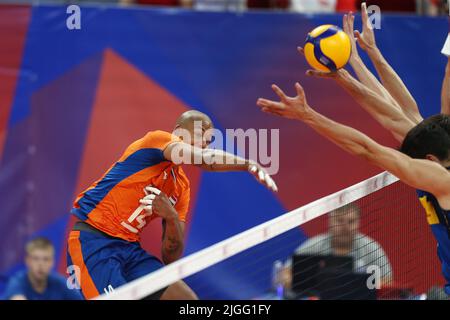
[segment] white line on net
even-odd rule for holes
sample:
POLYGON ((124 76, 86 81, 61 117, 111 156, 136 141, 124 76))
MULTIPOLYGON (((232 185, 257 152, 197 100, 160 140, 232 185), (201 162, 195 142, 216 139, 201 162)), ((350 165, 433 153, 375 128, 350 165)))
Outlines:
POLYGON ((141 299, 179 280, 183 279, 252 247, 277 236, 331 211, 348 204, 398 181, 396 177, 387 172, 383 172, 371 178, 305 205, 220 242, 183 258, 161 269, 124 285, 109 294, 104 294, 96 298, 100 300, 134 300, 141 299))

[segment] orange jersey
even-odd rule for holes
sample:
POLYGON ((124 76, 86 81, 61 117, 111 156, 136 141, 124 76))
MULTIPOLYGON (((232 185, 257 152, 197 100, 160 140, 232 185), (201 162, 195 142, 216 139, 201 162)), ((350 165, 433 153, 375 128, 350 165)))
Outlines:
POLYGON ((180 221, 185 222, 190 200, 190 189, 189 182, 181 167, 175 165, 164 158, 163 151, 170 143, 180 141, 178 137, 163 131, 152 131, 130 145, 118 161, 109 168, 105 174, 77 197, 71 212, 80 219, 109 235, 129 241, 139 241, 139 233, 148 222, 158 217, 156 214, 149 215, 142 207, 139 202, 146 194, 145 187, 150 186, 156 187, 166 194, 178 213, 180 221))

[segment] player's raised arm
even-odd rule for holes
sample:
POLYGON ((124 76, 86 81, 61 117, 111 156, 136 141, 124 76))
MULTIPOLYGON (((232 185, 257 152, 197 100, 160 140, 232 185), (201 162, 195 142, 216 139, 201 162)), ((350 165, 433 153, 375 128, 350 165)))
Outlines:
POLYGON ((385 128, 390 131, 397 140, 401 142, 411 128, 415 126, 415 123, 405 116, 403 112, 397 108, 390 102, 361 83, 353 77, 345 70, 341 69, 334 73, 327 73, 318 71, 310 70, 307 71, 307 75, 334 79, 342 87, 354 98, 356 102, 371 115, 385 128))
POLYGON ((363 32, 355 31, 355 35, 358 43, 363 50, 366 51, 374 65, 379 75, 384 86, 402 109, 406 116, 416 124, 423 120, 416 102, 411 94, 399 76, 382 55, 376 44, 374 32, 369 20, 366 3, 362 3, 361 12, 363 27, 363 32))
MULTIPOLYGON (((380 145, 359 131, 336 122, 314 111, 307 103, 303 88, 297 83, 296 85, 297 97, 287 97, 280 88, 274 86, 274 90, 280 97, 281 101, 277 102, 264 99, 259 99, 257 103, 261 107, 264 112, 302 121, 307 124, 317 132, 331 141, 346 151, 386 170, 395 175, 404 182, 413 187, 427 191, 435 195, 437 199, 449 198, 450 190, 450 174, 440 164, 427 160, 423 160, 413 159, 406 155, 391 148, 385 147, 380 145)), ((445 207, 450 208, 450 200, 446 203, 440 203, 445 207)))
POLYGON ((450 115, 450 58, 449 56, 447 63, 445 71, 444 79, 443 81, 441 95, 441 113, 443 114, 450 115))
POLYGON ((392 107, 395 107, 401 110, 400 106, 399 106, 395 100, 390 94, 383 86, 373 73, 370 71, 364 63, 359 54, 354 33, 354 23, 355 17, 351 11, 350 13, 343 16, 343 31, 349 36, 351 45, 351 55, 349 61, 349 63, 356 74, 359 80, 370 89, 384 98, 391 103, 392 107))
POLYGON ((166 159, 177 164, 195 165, 206 171, 220 172, 239 171, 247 171, 254 175, 257 180, 271 190, 276 192, 278 189, 275 183, 268 173, 257 163, 251 160, 248 160, 222 150, 212 149, 207 148, 203 149, 183 142, 176 142, 169 145, 164 151, 164 155, 166 159))

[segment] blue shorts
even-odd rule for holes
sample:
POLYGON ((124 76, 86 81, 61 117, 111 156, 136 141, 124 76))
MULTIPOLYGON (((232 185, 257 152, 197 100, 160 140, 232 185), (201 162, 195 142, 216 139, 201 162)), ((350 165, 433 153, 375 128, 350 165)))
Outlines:
MULTIPOLYGON (((157 258, 149 254, 142 248, 138 242, 129 242, 124 240, 103 235, 99 232, 86 231, 71 231, 69 235, 68 244, 68 248, 67 265, 78 267, 79 272, 76 277, 82 293, 86 299, 90 299, 104 293, 108 293, 124 284, 148 274, 163 267, 163 263, 157 258)), ((165 289, 163 289, 148 298, 159 299, 165 289)))

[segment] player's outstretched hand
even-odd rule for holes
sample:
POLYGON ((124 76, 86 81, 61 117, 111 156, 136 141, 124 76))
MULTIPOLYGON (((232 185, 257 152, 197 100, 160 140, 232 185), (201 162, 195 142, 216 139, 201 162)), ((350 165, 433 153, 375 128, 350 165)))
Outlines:
POLYGON ((304 91, 300 84, 296 82, 295 87, 297 95, 298 96, 292 97, 287 96, 277 85, 272 85, 272 88, 279 97, 280 101, 279 102, 261 98, 257 99, 257 104, 263 112, 284 117, 286 118, 293 119, 302 120, 307 114, 310 109, 307 103, 304 91))
POLYGON ((164 219, 172 218, 177 216, 176 212, 169 200, 166 194, 158 189, 153 187, 146 187, 145 189, 149 194, 139 201, 143 205, 145 210, 149 213, 154 213, 164 219))
POLYGON ((340 69, 336 71, 332 72, 327 72, 316 70, 315 70, 309 69, 311 70, 307 70, 305 74, 308 76, 318 77, 319 78, 324 78, 333 79, 337 80, 345 76, 345 75, 349 73, 344 69, 340 69))
POLYGON ((347 13, 349 14, 344 14, 343 19, 343 30, 349 37, 351 44, 351 50, 350 63, 360 58, 357 47, 356 42, 354 27, 354 22, 355 18, 352 12, 347 13))
POLYGON ((279 191, 278 190, 277 186, 273 179, 271 177, 265 170, 265 169, 258 164, 258 163, 251 161, 248 167, 248 171, 262 184, 263 184, 271 190, 275 192, 279 191))
POLYGON ((364 1, 361 5, 361 12, 363 31, 361 34, 358 30, 354 31, 354 34, 360 47, 365 51, 371 50, 376 48, 376 44, 374 31, 370 21, 369 22, 369 18, 367 10, 367 6, 365 2, 364 1))
MULTIPOLYGON (((323 78, 330 78, 334 79, 339 78, 339 77, 344 75, 344 73, 348 72, 343 69, 339 69, 339 70, 332 72, 327 72, 315 70, 307 70, 305 75, 312 76, 323 78)), ((299 46, 297 49, 300 54, 304 56, 304 50, 303 48, 299 46)))

